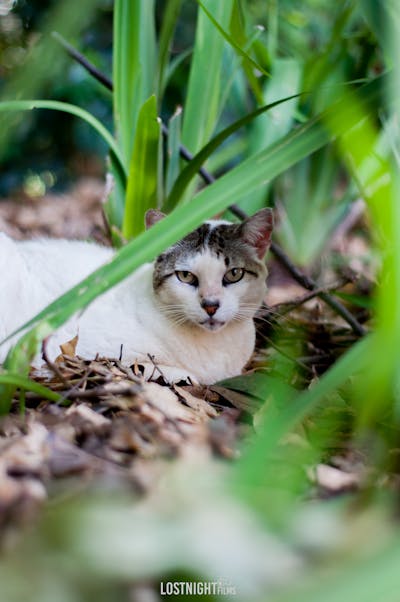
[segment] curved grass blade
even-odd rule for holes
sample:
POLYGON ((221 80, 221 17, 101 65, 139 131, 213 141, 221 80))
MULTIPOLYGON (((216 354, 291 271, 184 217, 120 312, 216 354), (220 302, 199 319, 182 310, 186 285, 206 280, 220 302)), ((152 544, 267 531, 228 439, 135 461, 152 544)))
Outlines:
POLYGON ((45 399, 55 402, 61 401, 61 396, 57 393, 30 379, 17 373, 8 372, 4 374, 0 374, 0 415, 4 415, 8 413, 10 409, 10 404, 11 398, 17 388, 26 391, 30 391, 45 399), (9 391, 12 395, 2 395, 5 391, 9 391))
POLYGON ((160 121, 157 116, 156 98, 153 94, 142 106, 139 113, 134 145, 130 162, 126 193, 125 208, 123 226, 123 236, 128 239, 141 233, 144 229, 144 215, 148 209, 157 207, 158 177, 159 173, 158 166, 160 138, 160 121))
POLYGON ((236 42, 230 34, 224 29, 207 9, 204 4, 201 0, 196 0, 202 9, 213 24, 218 30, 224 39, 232 46, 236 53, 242 57, 246 63, 251 65, 255 69, 264 75, 268 77, 270 76, 270 73, 265 70, 261 65, 251 58, 249 54, 244 51, 242 47, 238 44, 236 42))
POLYGON ((193 158, 181 172, 164 204, 163 209, 168 212, 172 210, 180 201, 186 189, 201 167, 211 154, 231 135, 241 128, 249 123, 258 116, 272 108, 283 103, 298 97, 299 94, 287 97, 266 105, 256 110, 235 122, 226 128, 216 136, 204 147, 193 158))
POLYGON ((75 105, 59 101, 43 100, 13 100, 9 101, 4 101, 0 102, 0 112, 5 111, 14 111, 40 109, 56 110, 72 114, 84 120, 96 130, 98 134, 102 137, 109 147, 110 151, 114 156, 122 173, 125 173, 124 163, 118 147, 114 139, 110 133, 102 124, 102 123, 85 110, 75 105))
POLYGON ((125 0, 116 0, 114 12, 114 50, 113 55, 114 117, 117 134, 117 138, 121 145, 123 157, 127 165, 132 152, 139 111, 144 102, 155 91, 155 64, 156 50, 154 16, 154 0, 139 1, 125 0))

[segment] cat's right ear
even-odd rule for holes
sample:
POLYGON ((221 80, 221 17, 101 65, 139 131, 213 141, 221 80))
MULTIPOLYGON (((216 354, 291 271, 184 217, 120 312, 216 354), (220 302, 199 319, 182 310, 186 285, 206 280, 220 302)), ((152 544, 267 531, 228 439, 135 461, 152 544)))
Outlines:
POLYGON ((145 226, 147 231, 150 227, 151 227, 156 223, 165 217, 167 215, 158 210, 151 209, 146 212, 145 217, 145 226))

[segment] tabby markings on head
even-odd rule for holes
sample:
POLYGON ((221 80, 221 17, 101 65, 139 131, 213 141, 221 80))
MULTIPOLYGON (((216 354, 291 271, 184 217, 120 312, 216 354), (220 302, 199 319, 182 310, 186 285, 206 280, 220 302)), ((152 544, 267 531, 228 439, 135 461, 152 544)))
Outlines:
POLYGON ((261 262, 254 256, 254 249, 241 238, 241 224, 219 223, 215 224, 206 222, 160 255, 156 259, 153 277, 153 286, 156 291, 167 278, 171 277, 175 272, 175 266, 178 259, 182 259, 199 253, 203 253, 207 250, 218 258, 222 256, 225 266, 234 265, 239 262, 244 263, 249 272, 257 274, 261 262))

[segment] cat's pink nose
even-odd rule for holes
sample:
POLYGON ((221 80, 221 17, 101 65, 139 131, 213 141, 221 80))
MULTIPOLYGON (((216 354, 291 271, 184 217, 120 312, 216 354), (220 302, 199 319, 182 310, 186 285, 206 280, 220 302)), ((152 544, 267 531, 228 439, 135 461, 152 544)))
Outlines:
POLYGON ((220 305, 219 301, 213 301, 205 299, 201 301, 201 306, 206 312, 209 316, 213 316, 216 312, 220 305))

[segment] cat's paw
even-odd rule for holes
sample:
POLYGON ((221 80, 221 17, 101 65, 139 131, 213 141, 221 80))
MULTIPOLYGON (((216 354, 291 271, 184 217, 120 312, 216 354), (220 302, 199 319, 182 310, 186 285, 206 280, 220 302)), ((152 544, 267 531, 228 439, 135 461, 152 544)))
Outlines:
POLYGON ((158 364, 146 363, 140 362, 140 366, 143 366, 144 371, 143 376, 145 380, 156 381, 161 377, 166 383, 170 384, 182 382, 185 382, 189 384, 199 384, 198 378, 188 371, 181 368, 158 364))

